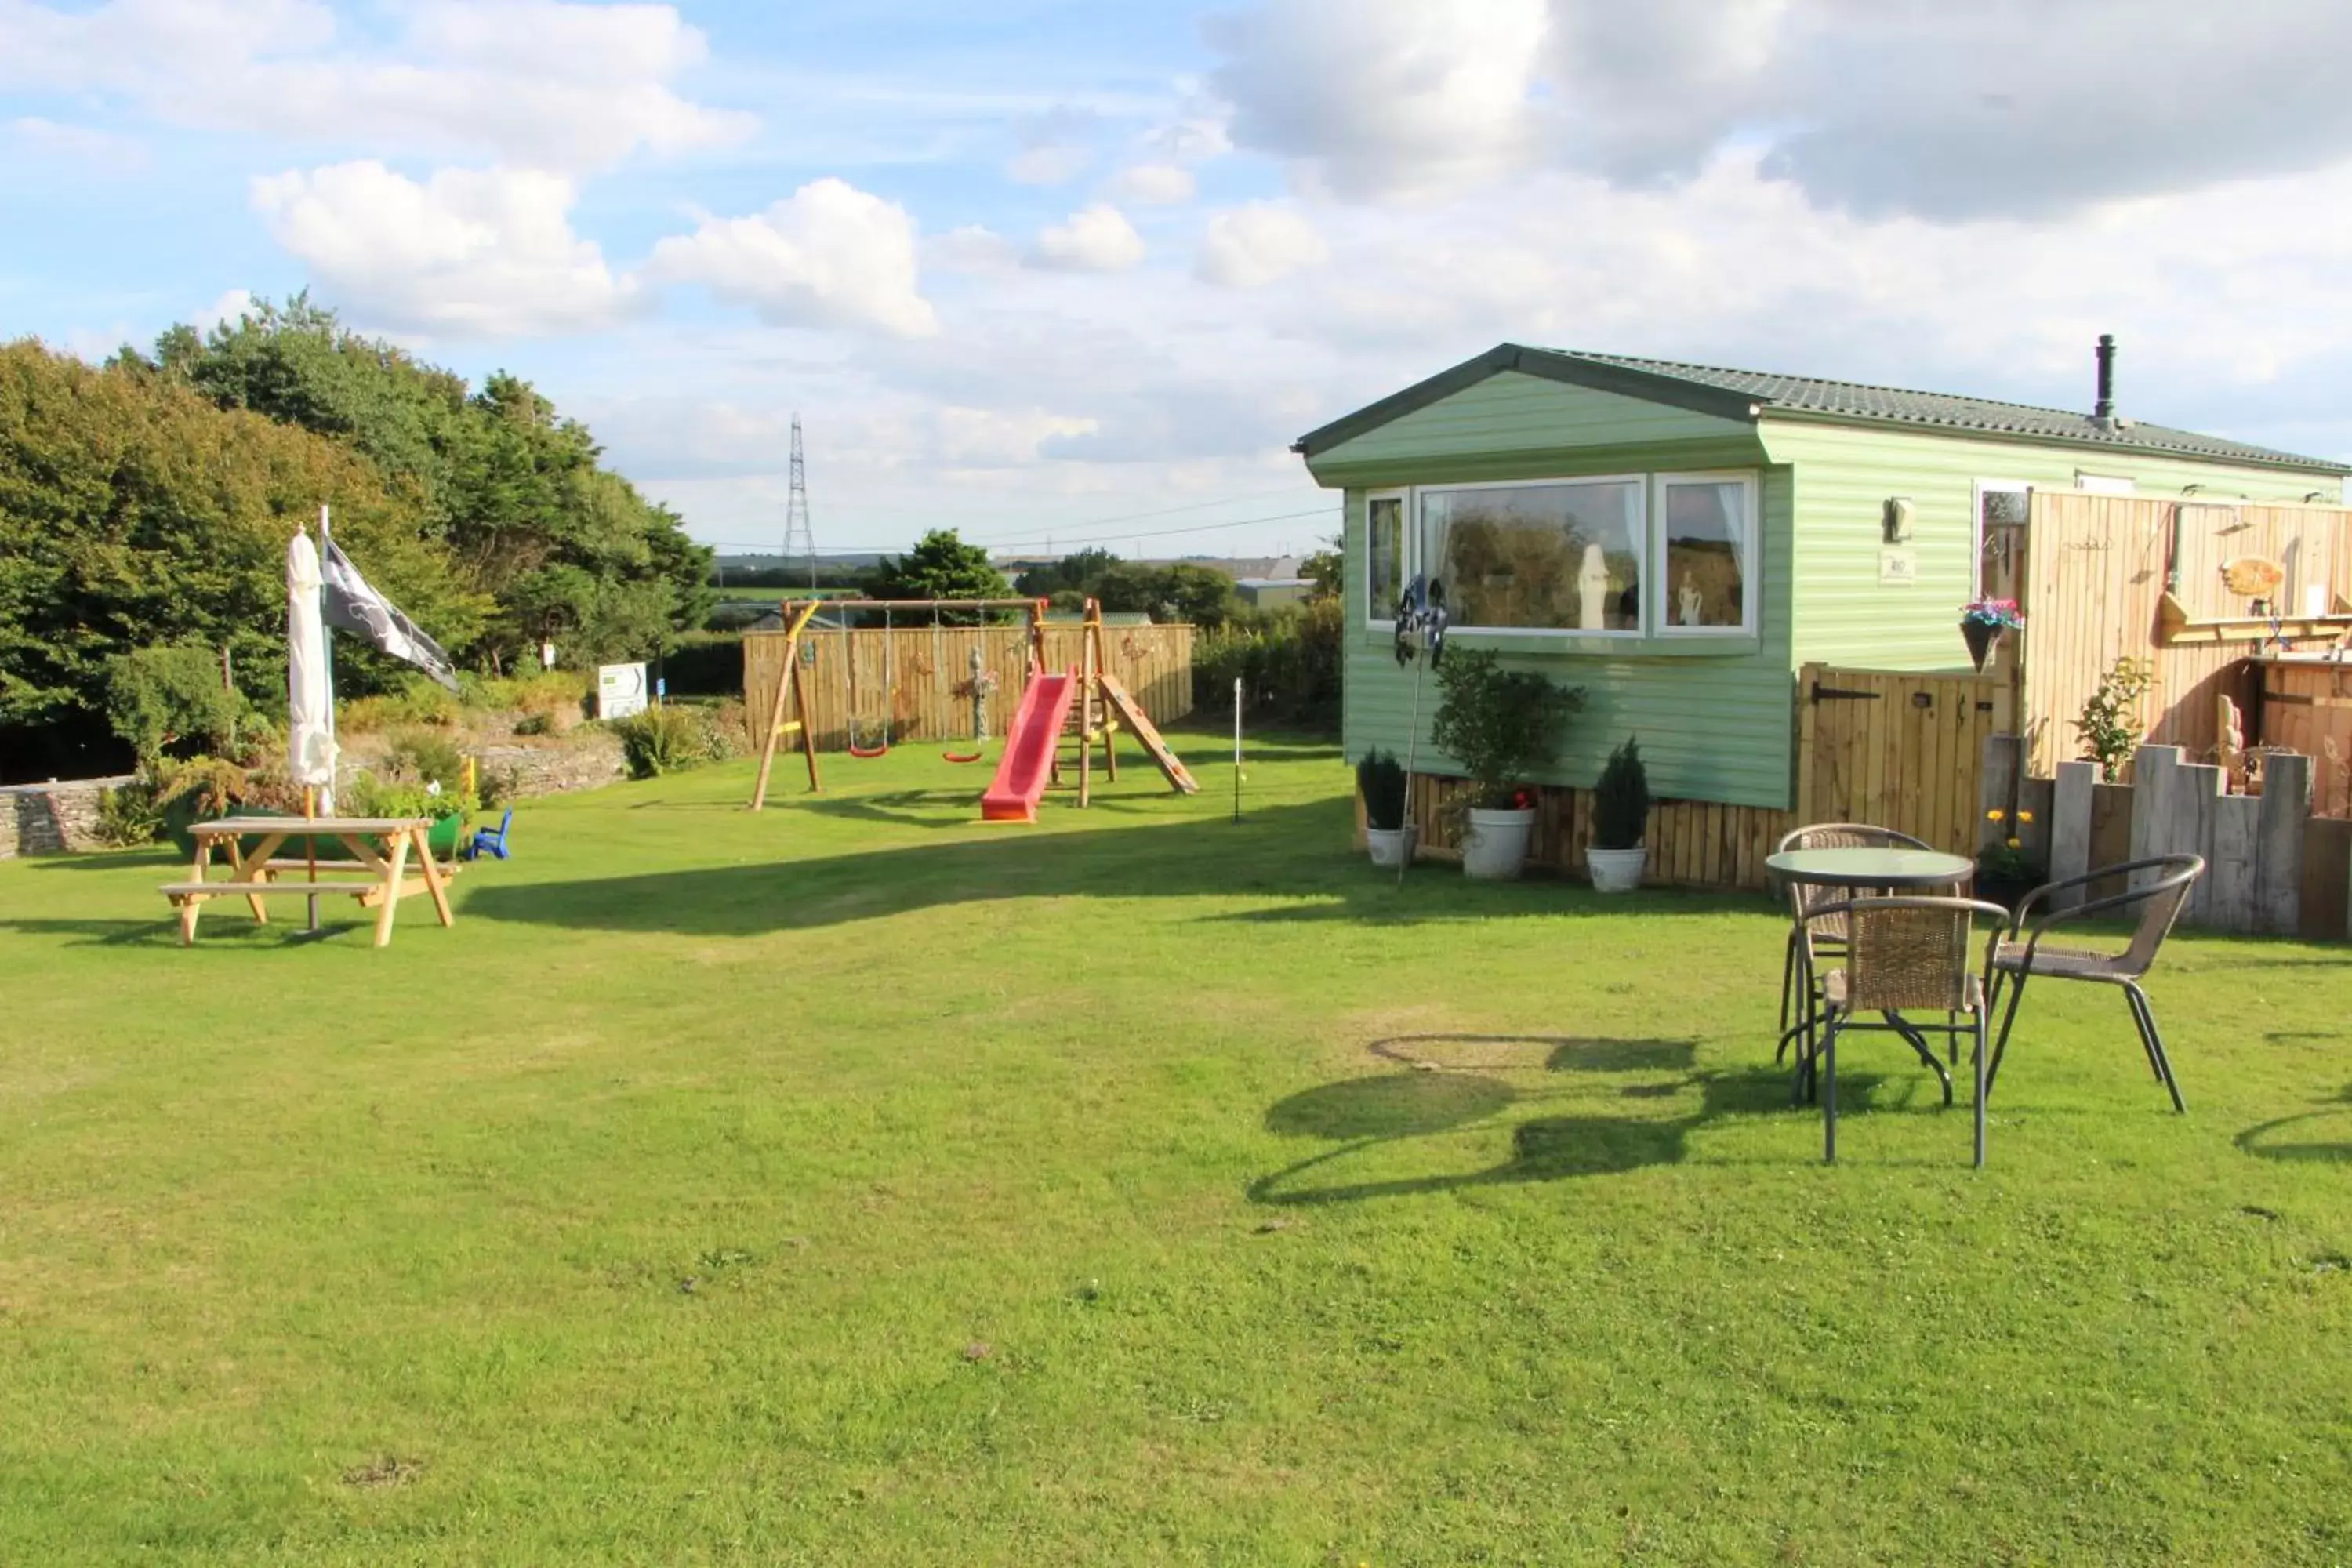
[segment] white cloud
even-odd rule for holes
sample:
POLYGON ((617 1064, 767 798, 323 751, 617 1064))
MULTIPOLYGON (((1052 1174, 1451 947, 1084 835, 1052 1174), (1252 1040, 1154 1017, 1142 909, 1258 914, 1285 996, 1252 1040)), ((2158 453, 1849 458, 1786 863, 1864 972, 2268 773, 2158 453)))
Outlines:
POLYGON ((1052 144, 1024 148, 1006 163, 1006 176, 1018 184, 1043 185, 1061 184, 1074 179, 1094 163, 1094 155, 1089 148, 1052 144))
POLYGON ((2352 95, 2342 91, 2340 61, 2352 47, 2352 10, 2336 0, 2284 0, 2229 12, 2136 0, 2070 0, 2066 5, 1907 5, 1868 0, 1260 0, 1205 29, 1223 61, 1212 75, 1239 146, 1289 161, 1300 183, 1352 200, 1437 195, 1543 165, 1600 174, 1629 189, 1693 177, 1723 151, 1764 148, 1767 171, 1794 181, 1816 205, 1948 218, 2064 216, 2109 201, 2332 166, 2352 158, 2352 95))
POLYGON ((1042 447, 1050 440, 1090 435, 1099 427, 1097 420, 1056 415, 1034 408, 993 409, 948 405, 939 409, 934 432, 934 450, 939 460, 961 466, 1000 467, 1032 464, 1040 459, 1042 447))
POLYGON ((387 153, 418 151, 480 154, 531 166, 578 171, 610 165, 640 148, 668 154, 740 140, 754 125, 750 115, 702 107, 677 95, 672 81, 704 58, 705 41, 670 5, 552 4, 552 0, 428 0, 394 8, 402 31, 389 47, 343 41, 333 11, 314 0, 111 0, 89 11, 67 11, 24 0, 0 0, 0 84, 117 100, 173 126, 251 132, 387 153))
POLYGON ((1213 18, 1204 26, 1209 38, 1227 57, 1212 79, 1232 108, 1231 136, 1236 145, 1295 160, 1306 179, 1353 199, 1429 193, 1508 169, 1525 158, 1532 134, 1528 108, 1547 24, 1544 0, 1267 0, 1247 12, 1213 18))
POLYGON ((1148 251, 1144 241, 1126 216, 1113 205, 1097 204, 1071 216, 1065 223, 1040 231, 1029 255, 1031 265, 1047 269, 1109 272, 1124 270, 1140 263, 1148 251))
POLYGON ((1097 154, 1093 145, 1102 117, 1091 109, 1064 103, 1024 122, 1022 149, 1006 163, 1006 176, 1020 184, 1055 185, 1070 181, 1093 164, 1097 154))
POLYGON ((1213 216, 1196 261, 1196 276, 1221 287, 1243 289, 1258 288, 1328 259, 1329 248, 1315 227, 1295 207, 1259 201, 1213 216))
POLYGON ((533 171, 443 169, 419 184, 369 160, 255 179, 251 202, 274 238, 343 305, 373 325, 429 333, 493 336, 582 331, 607 324, 631 306, 635 285, 612 274, 596 246, 573 235, 567 216, 574 195, 572 182, 559 175, 533 171))
POLYGON ((225 292, 195 315, 193 324, 201 331, 208 331, 216 327, 235 328, 255 307, 255 299, 247 289, 235 289, 225 292))
POLYGON ((1008 271, 1020 264, 1016 248, 1009 239, 982 226, 964 226, 923 241, 922 255, 926 264, 948 271, 981 274, 1008 271))
POLYGON ((1108 193, 1115 198, 1139 205, 1177 205, 1191 201, 1196 193, 1196 178, 1189 169, 1168 163, 1148 163, 1129 167, 1111 179, 1108 193))
POLYGON ((916 223, 904 208, 832 177, 813 182, 760 214, 736 218, 709 217, 689 236, 666 237, 656 246, 646 273, 655 281, 702 283, 721 299, 751 309, 775 325, 877 329, 898 336, 924 337, 939 331, 935 311, 919 291, 916 223))

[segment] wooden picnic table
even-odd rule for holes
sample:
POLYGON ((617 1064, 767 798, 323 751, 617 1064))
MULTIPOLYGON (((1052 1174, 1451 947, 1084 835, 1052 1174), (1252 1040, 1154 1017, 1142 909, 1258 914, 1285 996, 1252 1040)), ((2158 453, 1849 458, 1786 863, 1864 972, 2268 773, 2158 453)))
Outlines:
POLYGON ((183 945, 193 945, 201 904, 213 898, 243 897, 257 922, 268 922, 264 898, 274 895, 349 895, 362 906, 376 908, 375 947, 388 946, 399 900, 420 892, 430 895, 444 927, 454 923, 445 881, 457 868, 438 866, 427 844, 430 818, 245 816, 198 823, 191 830, 195 845, 190 880, 161 885, 178 912, 183 945), (336 841, 349 852, 347 859, 278 855, 289 838, 336 841), (216 851, 225 851, 230 875, 218 880, 208 876, 216 851), (351 873, 330 880, 320 878, 320 872, 351 873), (303 873, 280 879, 276 873, 303 873))

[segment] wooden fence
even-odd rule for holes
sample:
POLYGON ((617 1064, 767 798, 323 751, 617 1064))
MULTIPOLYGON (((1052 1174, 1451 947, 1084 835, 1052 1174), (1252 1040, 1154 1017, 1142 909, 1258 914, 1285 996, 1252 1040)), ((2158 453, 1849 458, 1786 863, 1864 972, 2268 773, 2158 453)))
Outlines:
POLYGON ((2104 673, 2124 656, 2150 660, 2156 682, 2142 705, 2148 743, 2180 746, 2198 760, 2215 756, 2220 739, 2218 698, 2226 696, 2251 716, 2256 694, 2245 660, 2280 630, 2287 641, 2308 647, 2332 640, 2344 626, 2304 630, 2294 625, 2314 603, 2325 613, 2352 597, 2352 511, 2335 507, 2201 503, 2036 490, 2022 536, 2023 695, 2018 731, 2027 739, 2031 771, 2044 777, 2078 750, 2074 722, 2104 673), (2286 571, 2279 624, 2252 620, 2250 601, 2230 595, 2222 580, 2222 563, 2250 555, 2275 562, 2286 571), (2167 592, 2190 626, 2168 626, 2167 592))
MULTIPOLYGON (((1762 889, 1768 885, 1764 859, 1794 824, 1790 812, 1693 801, 1655 801, 1647 821, 1645 885, 1715 889, 1762 889)), ((1538 790, 1537 818, 1529 849, 1529 866, 1579 877, 1589 875, 1586 855, 1593 835, 1593 796, 1589 790, 1545 785, 1538 790)), ((1446 830, 1444 807, 1448 800, 1470 787, 1465 780, 1416 773, 1409 780, 1408 814, 1418 827, 1418 858, 1451 861, 1460 858, 1459 843, 1446 830)), ((1360 797, 1357 826, 1360 848, 1364 825, 1360 797)))
POLYGON ((1977 844, 1980 771, 1989 738, 2016 729, 2013 680, 2005 674, 1878 672, 1813 664, 1802 668, 1799 687, 1799 757, 1795 817, 1801 823, 1860 822, 1895 828, 1951 853, 1971 853, 1977 844))
MULTIPOLYGON (((2182 918, 2189 924, 2226 931, 2281 933, 2344 940, 2352 912, 2352 822, 2311 815, 2311 758, 2284 752, 2265 756, 2261 795, 2225 794, 2226 773, 2221 767, 2186 762, 2182 747, 2151 745, 2137 751, 2128 784, 2103 784, 2091 762, 2062 763, 2053 776, 2037 777, 2023 772, 2028 748, 2018 735, 1997 735, 1988 742, 1982 768, 1979 847, 1991 846, 2023 815, 2031 816, 2018 834, 2028 855, 2046 863, 2052 879, 2081 875, 2102 866, 2174 852, 2201 855, 2208 863, 2182 918)), ((2084 897, 2124 891, 2119 883, 2095 883, 2084 897)))
MULTIPOLYGON (((990 734, 1002 738, 1020 699, 1026 670, 1028 626, 1017 624, 975 627, 917 626, 888 630, 810 630, 802 637, 815 743, 826 750, 845 748, 850 717, 872 723, 888 716, 895 742, 967 741, 971 734, 971 680, 972 652, 996 679, 995 690, 985 699, 990 734)), ((1123 683, 1155 723, 1165 726, 1192 711, 1192 670, 1193 627, 1181 625, 1108 627, 1103 635, 1108 672, 1123 683)), ((745 705, 755 746, 773 703, 787 637, 780 631, 747 633, 743 640, 745 705)), ((1076 666, 1083 628, 1055 622, 1045 627, 1045 662, 1054 670, 1076 666)))

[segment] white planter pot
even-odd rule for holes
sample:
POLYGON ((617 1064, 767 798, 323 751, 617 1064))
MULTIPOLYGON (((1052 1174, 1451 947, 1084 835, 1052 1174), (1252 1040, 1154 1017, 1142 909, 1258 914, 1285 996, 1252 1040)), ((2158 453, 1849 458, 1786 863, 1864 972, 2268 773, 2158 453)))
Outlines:
POLYGON ((1366 836, 1370 862, 1376 868, 1393 869, 1406 864, 1412 857, 1417 837, 1417 826, 1410 824, 1399 829, 1366 829, 1366 836))
POLYGON ((1647 848, 1639 847, 1630 849, 1588 848, 1587 858, 1593 888, 1601 892, 1619 892, 1632 890, 1639 886, 1645 868, 1647 848))
POLYGON ((1464 871, 1469 877, 1484 879, 1516 879, 1521 875, 1536 816, 1534 809, 1496 810, 1473 808, 1468 811, 1462 861, 1464 871))

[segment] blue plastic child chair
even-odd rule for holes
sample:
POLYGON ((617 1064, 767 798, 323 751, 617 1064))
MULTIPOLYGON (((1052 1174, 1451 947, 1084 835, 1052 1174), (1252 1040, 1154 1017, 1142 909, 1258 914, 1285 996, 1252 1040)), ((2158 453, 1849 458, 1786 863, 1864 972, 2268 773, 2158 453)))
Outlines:
POLYGON ((477 858, 486 852, 503 861, 510 858, 508 841, 513 817, 513 808, 508 807, 499 826, 496 830, 478 829, 467 847, 467 858, 477 858))

